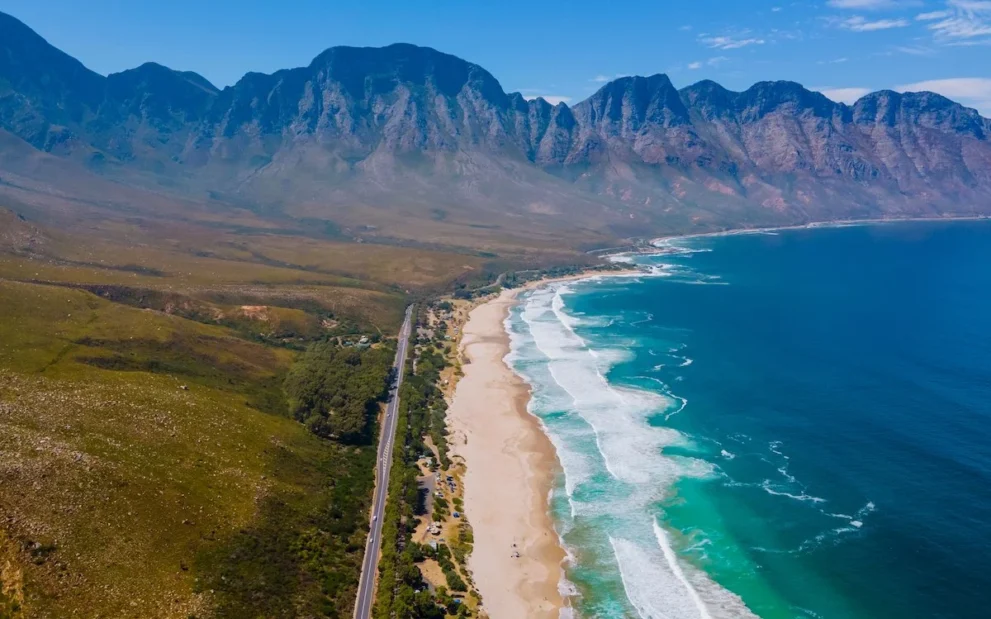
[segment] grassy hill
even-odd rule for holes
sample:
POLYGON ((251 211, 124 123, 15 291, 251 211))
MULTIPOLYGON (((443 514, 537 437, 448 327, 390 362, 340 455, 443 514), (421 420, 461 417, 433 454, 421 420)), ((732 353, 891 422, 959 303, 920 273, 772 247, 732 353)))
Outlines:
POLYGON ((284 380, 313 341, 338 346, 364 335, 390 338, 398 331, 406 302, 460 286, 485 285, 507 270, 588 260, 578 248, 601 237, 485 225, 438 209, 429 216, 380 217, 377 210, 342 209, 336 222, 309 216, 303 208, 291 215, 206 200, 198 201, 116 183, 43 153, 19 153, 16 148, 3 150, 0 184, 0 617, 348 617, 351 613, 366 534, 375 460, 373 439, 335 441, 333 424, 289 406, 284 380))
POLYGON ((95 616, 142 617, 348 616, 353 599, 364 540, 374 464, 374 446, 344 445, 320 439, 288 417, 281 384, 296 355, 292 350, 249 341, 230 328, 112 302, 87 291, 59 286, 0 281, 0 542, 3 608, 12 616, 45 617, 95 616))
POLYGON ((366 533, 375 459, 373 439, 337 441, 333 422, 289 406, 284 380, 313 341, 338 346, 362 336, 395 337, 407 301, 466 285, 485 285, 506 269, 586 261, 574 239, 560 242, 540 232, 529 238, 450 217, 338 224, 216 203, 184 201, 164 194, 119 185, 75 169, 67 170, 76 189, 70 195, 36 179, 65 171, 64 163, 40 154, 20 159, 6 152, 7 171, 0 184, 0 264, 0 617, 345 617, 351 615, 366 533))

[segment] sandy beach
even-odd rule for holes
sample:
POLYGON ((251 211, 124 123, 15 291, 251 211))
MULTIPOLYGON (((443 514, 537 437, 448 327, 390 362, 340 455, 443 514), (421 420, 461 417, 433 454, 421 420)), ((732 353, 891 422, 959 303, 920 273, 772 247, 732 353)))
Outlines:
POLYGON ((475 546, 468 562, 490 619, 557 618, 565 602, 558 590, 565 555, 548 512, 548 498, 559 467, 553 447, 534 417, 527 412, 529 388, 504 362, 510 342, 502 324, 515 301, 516 291, 503 291, 498 297, 472 310, 461 342, 464 376, 459 382, 449 412, 452 451, 466 460, 465 510, 473 527, 475 546))

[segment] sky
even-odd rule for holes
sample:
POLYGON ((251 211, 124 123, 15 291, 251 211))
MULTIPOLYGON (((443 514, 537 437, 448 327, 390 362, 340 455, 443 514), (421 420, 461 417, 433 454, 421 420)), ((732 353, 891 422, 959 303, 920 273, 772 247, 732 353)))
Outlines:
POLYGON ((196 71, 221 87, 232 85, 248 71, 266 72, 308 64, 320 51, 336 45, 379 46, 401 41, 429 46, 486 67, 508 91, 518 91, 530 98, 542 96, 552 103, 581 101, 616 76, 666 73, 679 88, 707 78, 739 91, 761 80, 793 80, 848 104, 871 90, 936 91, 991 116, 991 0, 825 0, 802 2, 763 0, 572 0, 568 1, 390 0, 340 2, 333 0, 172 0, 168 2, 113 0, 0 0, 0 10, 18 17, 53 44, 101 74, 119 71, 153 60, 175 69, 196 71))

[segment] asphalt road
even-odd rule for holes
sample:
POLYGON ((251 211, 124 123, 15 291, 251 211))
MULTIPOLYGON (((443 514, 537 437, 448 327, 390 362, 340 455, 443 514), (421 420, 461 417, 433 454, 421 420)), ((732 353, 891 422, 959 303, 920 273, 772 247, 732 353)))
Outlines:
POLYGON ((377 484, 375 490, 369 536, 367 541, 361 573, 355 611, 355 619, 369 619, 374 602, 374 587, 377 571, 382 529, 392 463, 392 452, 397 422, 397 413, 399 401, 398 392, 403 379, 403 373, 411 329, 412 305, 406 311, 404 323, 399 334, 396 359, 394 365, 397 377, 390 394, 390 398, 386 410, 377 458, 377 484))

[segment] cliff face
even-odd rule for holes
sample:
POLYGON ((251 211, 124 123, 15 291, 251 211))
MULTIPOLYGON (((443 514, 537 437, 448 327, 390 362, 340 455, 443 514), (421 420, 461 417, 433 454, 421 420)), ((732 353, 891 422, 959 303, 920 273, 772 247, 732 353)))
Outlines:
POLYGON ((340 204, 442 205, 464 213, 565 215, 618 228, 758 225, 847 217, 991 213, 991 121, 935 93, 876 92, 847 107, 791 82, 763 82, 737 93, 706 80, 678 91, 664 75, 618 78, 572 108, 505 93, 495 77, 479 66, 428 48, 399 44, 383 48, 331 48, 307 66, 265 75, 250 72, 234 86, 219 90, 202 77, 151 63, 104 78, 50 45, 19 21, 0 13, 0 127, 39 149, 86 165, 97 172, 125 182, 165 186, 188 195, 211 194, 286 210, 305 203, 310 214, 330 218, 340 204))

